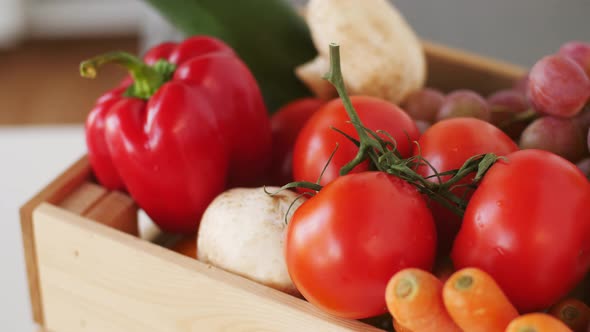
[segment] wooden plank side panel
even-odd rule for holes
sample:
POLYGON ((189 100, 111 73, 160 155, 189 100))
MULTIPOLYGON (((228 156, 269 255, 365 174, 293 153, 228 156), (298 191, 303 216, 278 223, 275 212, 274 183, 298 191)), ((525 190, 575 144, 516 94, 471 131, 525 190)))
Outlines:
POLYGON ((428 68, 428 86, 434 87, 446 92, 458 89, 471 89, 477 91, 485 96, 498 90, 512 87, 515 81, 523 77, 526 73, 526 69, 515 65, 463 51, 450 48, 442 45, 427 41, 423 41, 423 45, 427 56, 428 68))
POLYGON ((110 192, 101 186, 89 181, 91 177, 91 169, 86 156, 82 157, 53 181, 20 209, 21 225, 29 285, 29 289, 34 322, 44 324, 42 301, 39 286, 35 240, 32 223, 32 211, 43 202, 53 203, 76 214, 87 216, 96 221, 130 234, 138 235, 137 212, 137 206, 130 197, 120 192, 110 192))
POLYGON ((90 219, 123 232, 136 236, 139 235, 137 211, 139 206, 127 195, 118 191, 110 191, 100 200, 88 210, 81 214, 89 219, 90 219))
POLYGON ((33 229, 32 212, 42 202, 58 203, 76 188, 78 187, 91 176, 91 170, 87 157, 82 157, 24 205, 20 209, 21 229, 23 245, 28 281, 29 291, 33 316, 33 320, 39 324, 43 324, 43 309, 40 296, 37 266, 37 257, 35 249, 35 241, 33 229))
POLYGON ((59 206, 74 213, 83 215, 107 194, 107 190, 103 187, 97 184, 86 181, 82 183, 60 202, 59 201, 59 206))
POLYGON ((82 183, 67 196, 59 202, 58 206, 62 208, 78 215, 84 216, 92 220, 113 228, 135 236, 139 236, 137 217, 138 206, 128 195, 119 191, 109 191, 105 188, 95 183, 86 181, 82 183))
POLYGON ((380 331, 363 323, 335 318, 317 309, 307 302, 206 265, 168 250, 94 222, 50 204, 42 204, 34 211, 34 223, 41 281, 41 288, 46 320, 45 328, 61 332, 87 331, 92 332, 168 331, 173 332, 208 331, 380 331))

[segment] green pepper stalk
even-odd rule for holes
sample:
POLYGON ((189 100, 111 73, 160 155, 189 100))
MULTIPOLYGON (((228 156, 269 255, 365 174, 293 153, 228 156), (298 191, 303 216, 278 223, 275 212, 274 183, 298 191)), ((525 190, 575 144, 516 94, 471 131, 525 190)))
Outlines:
POLYGON ((149 66, 140 59, 135 56, 125 52, 118 51, 100 55, 84 61, 80 65, 80 75, 87 78, 95 78, 97 74, 97 68, 108 63, 115 63, 120 65, 127 69, 133 79, 133 83, 125 93, 126 96, 144 99, 148 99, 165 83, 170 80, 176 67, 175 65, 165 60, 158 60, 153 66, 149 66))

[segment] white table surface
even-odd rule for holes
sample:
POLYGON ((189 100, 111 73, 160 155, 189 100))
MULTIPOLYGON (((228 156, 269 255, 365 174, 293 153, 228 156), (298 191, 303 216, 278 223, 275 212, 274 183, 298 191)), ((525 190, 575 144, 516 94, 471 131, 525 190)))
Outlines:
POLYGON ((0 221, 3 227, 0 233, 0 325, 3 331, 28 332, 37 330, 32 320, 22 244, 18 208, 72 163, 86 152, 83 127, 79 126, 0 127, 0 221))

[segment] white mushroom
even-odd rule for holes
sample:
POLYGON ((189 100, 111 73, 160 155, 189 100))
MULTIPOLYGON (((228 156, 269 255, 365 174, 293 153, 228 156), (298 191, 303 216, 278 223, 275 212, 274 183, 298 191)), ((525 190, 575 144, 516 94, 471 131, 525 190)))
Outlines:
MULTIPOLYGON (((284 253, 284 241, 286 229, 285 216, 292 202, 297 198, 297 194, 290 191, 285 191, 273 196, 266 194, 263 188, 235 188, 222 193, 209 205, 202 218, 197 238, 198 260, 213 265, 284 292, 296 295, 298 292, 291 280, 287 270, 284 253)), ((291 208, 286 220, 289 220, 297 207, 305 200, 302 196, 291 208)), ((266 189, 271 192, 279 190, 273 186, 266 189)))
POLYGON ((313 41, 319 53, 317 58, 296 68, 296 74, 317 96, 325 98, 330 97, 336 93, 322 77, 329 70, 329 44, 333 42, 340 45, 341 64, 346 86, 351 94, 360 94, 378 97, 397 103, 402 102, 410 93, 423 87, 426 77, 426 60, 420 41, 412 29, 395 7, 385 0, 311 0, 307 6, 305 16, 311 32, 313 41))

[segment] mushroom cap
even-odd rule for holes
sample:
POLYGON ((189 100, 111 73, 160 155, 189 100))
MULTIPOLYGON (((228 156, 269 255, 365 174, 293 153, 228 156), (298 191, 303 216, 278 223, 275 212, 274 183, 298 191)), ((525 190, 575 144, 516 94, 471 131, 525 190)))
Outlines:
POLYGON ((410 93, 423 87, 426 79, 426 61, 421 42, 413 30, 396 8, 386 0, 310 0, 306 10, 306 19, 310 29, 314 43, 322 60, 315 59, 297 68, 295 74, 320 96, 327 96, 325 84, 318 82, 328 70, 329 60, 329 43, 336 43, 340 45, 341 66, 346 86, 351 94, 360 94, 378 97, 397 103, 402 102, 410 93))
MULTIPOLYGON (((287 225, 285 221, 285 214, 289 211, 287 218, 290 219, 297 208, 305 200, 302 196, 289 210, 291 203, 297 198, 297 194, 291 191, 284 191, 273 196, 266 194, 263 188, 234 188, 223 193, 214 199, 205 212, 201 221, 197 239, 197 257, 201 261, 223 269, 290 294, 299 294, 291 280, 287 268, 284 255, 284 244, 287 225)), ((269 192, 276 191, 280 188, 268 187, 269 192)))

